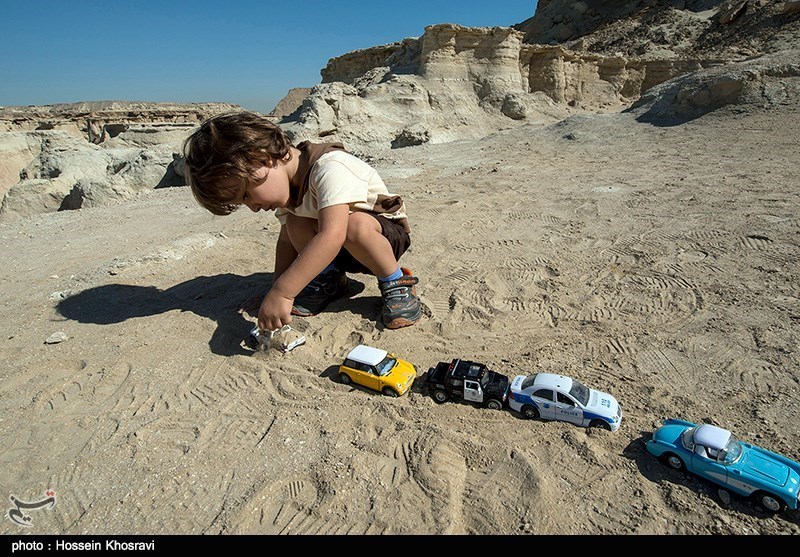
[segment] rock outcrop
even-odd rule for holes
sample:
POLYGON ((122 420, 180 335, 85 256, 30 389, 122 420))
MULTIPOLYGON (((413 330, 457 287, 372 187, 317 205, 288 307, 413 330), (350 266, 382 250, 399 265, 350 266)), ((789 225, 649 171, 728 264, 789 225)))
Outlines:
POLYGON ((787 50, 740 62, 735 62, 701 72, 692 72, 652 88, 627 110, 637 115, 639 121, 668 125, 676 125, 726 107, 749 111, 774 109, 782 106, 791 107, 800 105, 800 50, 787 50))
POLYGON ((539 0, 535 16, 513 27, 524 33, 524 42, 535 44, 559 44, 568 48, 602 54, 674 59, 712 58, 736 61, 746 57, 800 47, 800 20, 797 16, 797 1, 744 0, 592 0, 539 0))
POLYGON ((479 137, 508 121, 525 118, 527 114, 551 121, 568 113, 543 96, 522 96, 526 89, 520 71, 521 34, 509 28, 466 28, 449 24, 428 27, 421 38, 354 52, 332 59, 322 72, 323 83, 313 88, 297 113, 280 123, 294 139, 342 140, 353 150, 372 151, 427 142, 442 142, 467 137, 479 137))
POLYGON ((299 87, 290 89, 286 96, 282 98, 267 116, 272 119, 276 120, 280 120, 292 115, 299 109, 303 101, 311 91, 311 88, 301 88, 299 87))
POLYGON ((129 130, 133 130, 140 135, 150 133, 146 130, 164 131, 174 128, 190 128, 209 117, 219 113, 240 110, 241 106, 224 103, 193 103, 187 104, 114 101, 95 101, 42 106, 20 107, 11 106, 0 108, 0 131, 32 131, 55 130, 62 131, 77 137, 83 137, 91 143, 99 144, 116 137, 129 130))
POLYGON ((428 26, 420 38, 353 52, 330 60, 322 74, 323 82, 314 88, 296 113, 279 122, 295 140, 340 140, 357 152, 371 152, 429 142, 438 143, 457 139, 481 137, 497 129, 520 123, 549 123, 581 111, 604 112, 621 110, 638 98, 646 89, 682 73, 719 64, 722 60, 694 58, 678 60, 612 56, 568 49, 555 45, 525 44, 522 31, 504 27, 467 28, 451 24, 428 26))
POLYGON ((0 136, 0 197, 0 219, 21 218, 35 213, 94 206, 129 197, 145 189, 186 184, 181 172, 183 141, 202 120, 219 113, 243 110, 237 105, 218 103, 203 103, 191 104, 103 101, 28 107, 3 107, 0 112, 0 136))
POLYGON ((17 165, 21 167, 16 173, 17 180, 7 186, 0 208, 0 219, 5 220, 25 217, 33 214, 101 205, 116 200, 125 199, 143 190, 185 184, 179 168, 181 141, 150 146, 145 148, 133 146, 108 147, 95 145, 62 131, 48 130, 28 132, 10 132, 0 135, 0 143, 17 145, 17 165))
POLYGON ((795 1, 741 0, 539 0, 535 16, 510 28, 466 28, 450 24, 428 26, 421 37, 352 52, 331 59, 321 73, 323 82, 313 88, 299 109, 279 122, 296 139, 343 141, 352 150, 363 153, 424 143, 480 137, 498 129, 521 123, 547 123, 581 111, 605 112, 625 109, 651 87, 688 72, 789 49, 800 49, 800 12, 795 1))

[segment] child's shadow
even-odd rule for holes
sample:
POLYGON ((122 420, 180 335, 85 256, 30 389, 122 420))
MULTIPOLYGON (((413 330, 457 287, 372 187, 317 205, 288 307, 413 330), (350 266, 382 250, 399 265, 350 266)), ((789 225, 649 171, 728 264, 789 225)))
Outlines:
MULTIPOLYGON (((213 353, 225 356, 250 353, 241 343, 247 339, 255 321, 249 320, 239 311, 246 300, 259 292, 266 294, 272 283, 272 273, 256 273, 248 276, 229 274, 197 277, 164 290, 155 287, 118 284, 110 284, 88 289, 67 298, 58 303, 57 311, 66 318, 83 323, 104 324, 120 323, 132 318, 154 315, 173 310, 189 311, 216 321, 217 326, 209 341, 209 348, 213 353)), ((348 303, 348 298, 333 301, 325 311, 341 311, 346 308, 357 313, 371 310, 369 305, 348 303)), ((364 290, 364 284, 349 278, 352 297, 364 290)), ((178 328, 162 332, 169 335, 182 335, 178 328)))

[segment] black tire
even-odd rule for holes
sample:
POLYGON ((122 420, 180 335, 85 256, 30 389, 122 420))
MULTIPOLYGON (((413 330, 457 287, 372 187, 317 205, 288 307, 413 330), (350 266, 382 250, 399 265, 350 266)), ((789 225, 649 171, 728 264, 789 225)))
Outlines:
POLYGON ((440 389, 435 389, 432 395, 432 396, 435 402, 439 403, 440 404, 445 402, 448 400, 448 396, 446 392, 440 389))
POLYGON ((350 385, 352 382, 352 378, 351 380, 350 376, 345 373, 341 372, 338 376, 340 382, 345 385, 350 385))
POLYGON ((539 419, 540 415, 538 410, 535 406, 529 405, 524 405, 521 410, 522 416, 527 419, 539 419))
POLYGON ((665 465, 673 469, 678 471, 682 471, 685 469, 685 465, 682 459, 673 453, 667 453, 663 455, 662 459, 665 465))
POLYGON ((776 514, 782 512, 786 506, 785 502, 780 498, 770 493, 762 491, 754 493, 753 497, 754 501, 767 512, 771 514, 776 514))
POLYGON ((489 399, 486 403, 486 407, 489 409, 494 410, 498 410, 502 409, 502 403, 500 400, 496 399, 489 399))
POLYGON ((383 388, 382 393, 387 396, 394 398, 398 397, 399 396, 397 392, 393 389, 392 388, 387 386, 383 388))
POLYGON ((611 432, 611 427, 609 423, 604 420, 599 419, 595 419, 590 422, 589 427, 593 428, 604 429, 611 432))

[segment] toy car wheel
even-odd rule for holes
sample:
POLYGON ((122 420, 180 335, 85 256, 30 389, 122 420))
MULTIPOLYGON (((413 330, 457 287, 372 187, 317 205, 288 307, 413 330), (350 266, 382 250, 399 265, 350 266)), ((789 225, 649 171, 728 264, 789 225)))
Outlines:
POLYGON ((590 421, 589 427, 603 429, 610 431, 611 427, 609 423, 604 420, 597 419, 590 421))
POLYGON ((502 402, 496 399, 491 399, 487 401, 486 406, 488 409, 495 410, 500 410, 502 407, 502 402))
POLYGON ((438 389, 433 392, 432 396, 435 402, 439 403, 439 404, 443 403, 447 401, 448 397, 447 393, 442 390, 438 389))
POLYGON ((382 391, 383 394, 387 396, 395 398, 398 397, 398 393, 396 391, 389 387, 385 387, 382 391))
POLYGON ((675 470, 679 471, 684 469, 684 464, 681 458, 672 453, 668 453, 664 455, 663 459, 666 465, 675 470))
POLYGON ((530 405, 524 405, 521 410, 522 415, 527 419, 537 419, 540 417, 538 409, 534 406, 530 405))
POLYGON ((345 373, 339 373, 338 377, 340 382, 345 385, 347 385, 351 384, 352 380, 351 380, 350 376, 345 373))
POLYGON ((781 499, 767 492, 757 492, 754 496, 756 503, 765 509, 768 513, 775 514, 781 512, 785 506, 785 502, 781 499))

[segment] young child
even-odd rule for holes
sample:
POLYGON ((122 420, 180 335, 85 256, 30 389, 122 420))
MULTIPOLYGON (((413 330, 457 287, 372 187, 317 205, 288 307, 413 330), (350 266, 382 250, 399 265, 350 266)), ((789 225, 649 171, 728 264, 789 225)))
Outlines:
POLYGON ((253 211, 274 211, 281 225, 276 244, 273 284, 259 307, 258 326, 263 330, 276 330, 292 321, 291 315, 306 316, 318 314, 332 301, 349 293, 346 272, 376 275, 383 302, 382 321, 391 330, 412 325, 420 318, 420 305, 414 289, 419 280, 408 269, 399 267, 398 260, 410 245, 410 230, 403 200, 391 194, 374 168, 346 151, 341 143, 312 143, 305 141, 293 146, 280 128, 256 113, 239 112, 211 117, 184 142, 187 180, 197 201, 215 215, 226 215, 245 204, 253 211))

